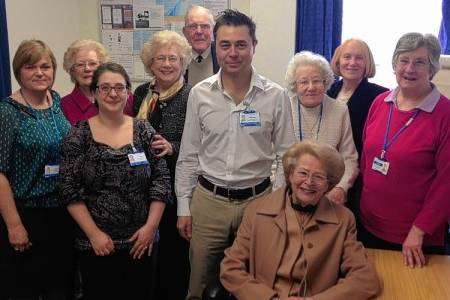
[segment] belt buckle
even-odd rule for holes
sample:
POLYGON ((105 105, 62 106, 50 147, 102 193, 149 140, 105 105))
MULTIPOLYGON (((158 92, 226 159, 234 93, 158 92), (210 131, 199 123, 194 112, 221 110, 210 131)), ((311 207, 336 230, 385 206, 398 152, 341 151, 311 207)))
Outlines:
POLYGON ((235 196, 237 194, 238 190, 234 189, 227 189, 227 193, 228 199, 231 203, 232 202, 239 200, 238 198, 232 196, 235 196))

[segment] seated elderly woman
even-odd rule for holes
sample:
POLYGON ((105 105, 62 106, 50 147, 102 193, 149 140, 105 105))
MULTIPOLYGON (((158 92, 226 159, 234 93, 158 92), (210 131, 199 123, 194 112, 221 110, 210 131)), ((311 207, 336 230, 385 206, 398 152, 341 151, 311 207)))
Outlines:
POLYGON ((284 172, 287 186, 254 201, 248 205, 233 245, 225 251, 225 257, 221 264, 220 279, 225 288, 240 300, 251 299, 308 299, 366 299, 375 296, 380 288, 375 269, 367 259, 364 247, 356 239, 356 231, 354 215, 346 208, 331 201, 324 195, 339 182, 344 172, 344 161, 336 150, 328 145, 307 141, 295 144, 283 156, 284 172))
MULTIPOLYGON (((74 125, 80 121, 87 119, 98 114, 98 108, 94 103, 94 94, 90 88, 94 71, 98 68, 99 65, 110 60, 107 51, 101 43, 91 39, 81 39, 73 42, 64 54, 63 68, 70 76, 71 80, 75 85, 73 91, 69 94, 63 97, 61 101, 61 108, 64 114, 71 124, 74 125)), ((132 110, 133 96, 129 92, 127 103, 124 112, 128 115, 132 116, 132 110)))
POLYGON ((330 200, 341 204, 346 202, 346 195, 348 190, 352 185, 358 174, 358 156, 353 139, 349 113, 346 105, 338 102, 324 94, 333 81, 333 73, 329 64, 323 56, 307 51, 303 51, 296 54, 291 60, 287 68, 286 75, 286 80, 288 88, 293 95, 291 98, 292 116, 294 131, 300 141, 308 139, 313 140, 327 144, 337 149, 344 159, 345 167, 344 175, 334 188, 330 190, 327 196, 330 200))

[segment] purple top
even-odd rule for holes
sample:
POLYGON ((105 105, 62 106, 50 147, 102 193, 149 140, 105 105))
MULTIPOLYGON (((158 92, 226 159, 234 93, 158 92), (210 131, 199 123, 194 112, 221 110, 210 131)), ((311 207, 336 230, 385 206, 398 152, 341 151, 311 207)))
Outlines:
MULTIPOLYGON (((80 120, 86 120, 98 114, 98 109, 83 93, 78 87, 75 87, 73 91, 69 94, 63 97, 61 101, 61 108, 65 116, 69 122, 73 125, 77 124, 80 120)), ((133 117, 133 108, 134 98, 132 93, 129 93, 129 96, 127 100, 127 103, 124 109, 124 113, 128 115, 133 117)))

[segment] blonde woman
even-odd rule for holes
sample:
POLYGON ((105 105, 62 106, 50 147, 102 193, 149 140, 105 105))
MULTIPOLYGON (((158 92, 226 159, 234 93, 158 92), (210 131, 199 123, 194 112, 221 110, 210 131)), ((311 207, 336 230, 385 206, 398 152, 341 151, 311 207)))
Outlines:
MULTIPOLYGON (((141 58, 145 68, 152 79, 148 82, 136 88, 135 95, 134 112, 138 118, 148 120, 158 133, 151 147, 158 152, 160 157, 164 157, 171 175, 172 191, 174 191, 175 168, 184 126, 188 97, 191 87, 185 83, 183 76, 191 59, 191 47, 185 38, 172 31, 160 31, 153 36, 152 40, 145 44, 141 53, 141 58)), ((177 216, 177 209, 175 204, 167 207, 162 218, 160 228, 161 237, 158 261, 158 279, 157 299, 182 299, 186 296, 189 270, 188 248, 190 244, 180 237, 176 228, 177 216)), ((174 192, 172 199, 176 200, 174 192)))
MULTIPOLYGON (((106 48, 100 43, 91 39, 81 39, 72 43, 64 54, 63 68, 70 76, 72 81, 75 85, 73 91, 69 94, 63 97, 61 103, 61 107, 66 117, 73 126, 80 121, 87 119, 98 114, 98 108, 94 103, 94 94, 90 89, 90 85, 92 81, 93 74, 100 64, 109 61, 109 57, 106 48)), ((124 112, 128 115, 132 116, 132 108, 133 98, 132 93, 129 93, 127 103, 124 112)))

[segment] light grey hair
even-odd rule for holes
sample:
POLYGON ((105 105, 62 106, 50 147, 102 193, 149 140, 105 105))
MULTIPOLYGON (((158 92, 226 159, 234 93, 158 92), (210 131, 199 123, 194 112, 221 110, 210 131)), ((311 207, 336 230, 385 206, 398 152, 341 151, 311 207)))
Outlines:
POLYGON ((415 32, 410 32, 412 33, 407 33, 400 37, 395 48, 392 59, 392 64, 394 71, 400 54, 413 51, 419 48, 423 47, 427 50, 428 54, 428 59, 430 66, 430 81, 434 76, 440 69, 440 63, 439 61, 441 53, 441 48, 439 40, 435 36, 431 34, 423 34, 415 32))
POLYGON ((185 26, 188 25, 188 19, 191 14, 195 12, 200 11, 206 13, 210 22, 210 26, 214 26, 214 17, 210 10, 204 7, 196 5, 194 5, 186 12, 185 17, 185 26))
POLYGON ((314 66, 319 69, 324 80, 325 90, 328 90, 331 85, 334 81, 334 75, 330 65, 328 61, 322 56, 318 54, 308 51, 302 51, 295 54, 288 64, 285 79, 288 90, 293 93, 296 93, 296 71, 299 67, 304 66, 314 66))

